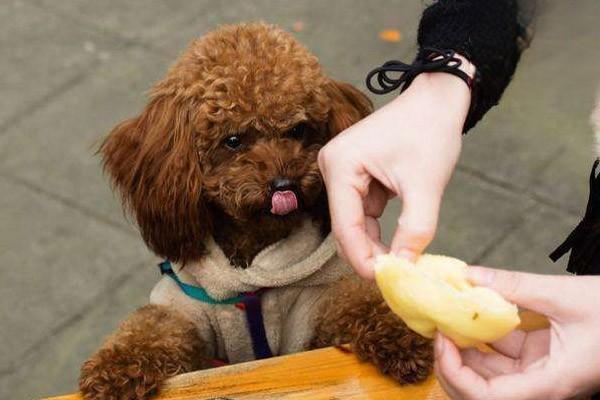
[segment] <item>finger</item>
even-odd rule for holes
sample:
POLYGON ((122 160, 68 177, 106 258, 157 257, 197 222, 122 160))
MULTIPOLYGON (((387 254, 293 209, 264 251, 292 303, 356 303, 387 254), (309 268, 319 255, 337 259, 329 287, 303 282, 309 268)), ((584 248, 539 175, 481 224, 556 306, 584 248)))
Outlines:
POLYGON ((381 242, 381 228, 378 219, 383 213, 389 197, 387 190, 376 180, 372 180, 369 185, 368 194, 363 200, 365 217, 366 231, 368 236, 375 245, 375 252, 379 254, 389 253, 389 249, 381 242))
POLYGON ((438 333, 436 340, 436 358, 438 379, 443 380, 450 389, 458 398, 473 399, 486 398, 485 393, 487 390, 487 384, 483 377, 479 375, 469 367, 464 365, 459 351, 453 343, 442 335, 438 333))
POLYGON ((495 350, 495 351, 507 357, 518 360, 520 368, 525 368, 548 354, 550 345, 550 330, 546 329, 530 332, 526 332, 518 330, 512 332, 505 337, 489 345, 495 350))
POLYGON ((443 381, 456 393, 464 399, 509 400, 529 400, 549 398, 549 393, 557 381, 544 367, 543 363, 539 363, 539 368, 524 372, 497 376, 487 380, 479 375, 468 366, 464 365, 459 352, 452 342, 445 338, 443 353, 438 356, 436 351, 436 361, 439 365, 437 369, 439 379, 443 381))
POLYGON ((437 336, 435 340, 436 350, 436 359, 434 363, 434 367, 433 369, 436 379, 442 388, 445 393, 453 400, 463 400, 465 399, 451 387, 445 380, 442 373, 441 374, 439 362, 437 359, 438 357, 438 340, 437 336))
MULTIPOLYGON (((337 240, 334 239, 334 243, 337 255, 344 263, 351 265, 342 248, 337 241, 337 240)), ((385 247, 386 246, 373 244, 373 250, 374 256, 376 256, 389 253, 389 250, 385 247)))
POLYGON ((368 193, 363 202, 364 206, 364 211, 365 215, 377 218, 381 217, 385 209, 385 207, 389 199, 388 191, 376 180, 372 180, 370 184, 369 183, 368 193))
POLYGON ((501 375, 518 372, 520 367, 519 361, 497 353, 484 353, 476 349, 471 348, 460 351, 464 365, 469 367, 476 373, 486 379, 501 375))
POLYGON ((392 242, 391 249, 393 253, 413 259, 419 256, 430 243, 434 236, 436 230, 441 200, 441 196, 437 195, 417 192, 405 192, 403 196, 402 212, 398 220, 398 226, 392 242))
POLYGON ((545 369, 541 364, 539 368, 524 372, 498 376, 493 378, 488 381, 488 399, 519 400, 534 400, 551 398, 551 394, 555 391, 557 383, 561 380, 545 369))
POLYGON ((439 366, 437 362, 434 365, 434 373, 440 386, 449 398, 453 400, 465 400, 465 398, 458 393, 447 383, 443 377, 439 372, 439 366))
POLYGON ((333 233, 345 257, 358 274, 365 278, 373 279, 373 256, 374 258, 373 244, 367 234, 361 194, 356 188, 349 184, 333 179, 328 187, 328 193, 333 233))
POLYGON ((334 242, 336 250, 336 252, 339 258, 347 264, 350 264, 343 250, 338 241, 334 238, 334 242))
POLYGON ((525 341, 527 337, 527 333, 523 331, 519 330, 515 330, 496 342, 490 344, 491 347, 496 351, 505 356, 515 359, 519 357, 525 341))
POLYGON ((520 272, 510 271, 480 267, 470 267, 468 273, 468 279, 477 285, 488 287, 496 291, 509 301, 533 311, 549 316, 556 316, 565 310, 563 296, 557 296, 557 293, 564 293, 565 289, 565 283, 570 277, 546 275, 542 275, 520 272))
POLYGON ((551 336, 550 328, 531 332, 528 333, 524 342, 520 356, 522 367, 524 368, 528 367, 543 358, 549 356, 550 352, 551 336))
POLYGON ((379 222, 376 218, 366 216, 365 220, 366 226, 366 230, 367 234, 371 241, 374 246, 373 250, 375 255, 386 254, 390 251, 381 241, 381 228, 379 222))

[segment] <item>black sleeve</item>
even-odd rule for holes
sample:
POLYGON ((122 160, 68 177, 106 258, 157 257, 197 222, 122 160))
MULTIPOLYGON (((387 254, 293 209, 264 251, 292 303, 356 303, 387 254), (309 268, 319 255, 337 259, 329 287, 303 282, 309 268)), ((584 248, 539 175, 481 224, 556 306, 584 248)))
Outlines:
POLYGON ((440 49, 451 49, 467 58, 477 67, 478 75, 474 86, 471 108, 464 127, 465 132, 472 128, 490 108, 498 103, 514 72, 520 56, 520 42, 522 42, 524 30, 518 22, 518 6, 516 0, 439 0, 425 9, 420 24, 418 34, 418 43, 420 47, 432 47, 440 49))

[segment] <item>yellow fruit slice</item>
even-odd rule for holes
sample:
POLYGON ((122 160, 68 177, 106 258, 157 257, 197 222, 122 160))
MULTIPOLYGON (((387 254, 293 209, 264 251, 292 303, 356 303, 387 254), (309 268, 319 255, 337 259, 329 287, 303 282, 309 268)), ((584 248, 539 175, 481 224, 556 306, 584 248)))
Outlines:
POLYGON ((466 279, 467 264, 460 260, 444 256, 424 254, 415 263, 390 255, 383 255, 378 258, 375 268, 376 281, 387 304, 411 329, 425 337, 432 338, 438 330, 451 339, 460 347, 469 347, 498 340, 516 328, 520 322, 517 306, 506 301, 496 292, 487 288, 472 286, 466 279))

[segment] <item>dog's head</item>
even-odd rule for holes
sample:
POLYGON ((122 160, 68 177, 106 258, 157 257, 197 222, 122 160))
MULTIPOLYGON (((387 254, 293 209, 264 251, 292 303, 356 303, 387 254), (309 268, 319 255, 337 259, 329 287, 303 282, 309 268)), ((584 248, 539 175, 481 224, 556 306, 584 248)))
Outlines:
POLYGON ((351 85, 332 80, 324 74, 316 58, 289 34, 273 26, 258 23, 223 27, 193 42, 160 82, 153 88, 150 101, 139 116, 125 121, 114 128, 101 147, 105 167, 122 195, 125 206, 135 216, 144 240, 160 256, 184 263, 199 258, 204 250, 203 243, 213 226, 212 209, 217 209, 229 218, 254 224, 283 224, 298 218, 299 211, 310 211, 323 197, 323 185, 316 161, 318 150, 331 138, 372 111, 371 101, 351 85))

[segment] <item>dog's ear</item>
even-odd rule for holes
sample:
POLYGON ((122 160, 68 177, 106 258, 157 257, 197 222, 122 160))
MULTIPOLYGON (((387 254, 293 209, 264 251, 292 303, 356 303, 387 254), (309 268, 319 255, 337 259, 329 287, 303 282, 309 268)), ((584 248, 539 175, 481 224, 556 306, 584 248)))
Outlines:
POLYGON ((333 80, 326 85, 326 92, 328 93, 331 103, 331 107, 328 118, 328 127, 331 137, 335 136, 340 132, 349 127, 371 113, 373 110, 373 105, 369 98, 359 90, 350 84, 333 80))
POLYGON ((190 108, 181 101, 164 95, 153 99, 138 117, 124 121, 112 130, 101 146, 100 150, 105 171, 110 175, 114 184, 121 194, 125 209, 135 217, 144 241, 157 255, 182 263, 199 258, 204 252, 203 243, 211 227, 206 206, 201 200, 202 186, 199 158, 194 141, 194 131, 190 116, 190 108))

